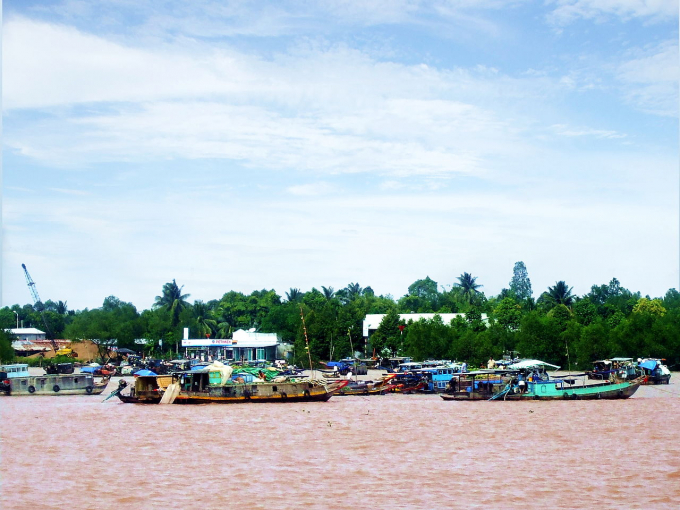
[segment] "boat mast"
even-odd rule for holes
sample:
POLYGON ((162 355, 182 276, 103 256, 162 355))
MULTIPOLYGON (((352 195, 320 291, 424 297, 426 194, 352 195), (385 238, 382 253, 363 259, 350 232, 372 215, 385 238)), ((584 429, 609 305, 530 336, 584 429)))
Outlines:
POLYGON ((358 372, 357 367, 354 350, 353 349, 353 345, 351 335, 351 328, 348 328, 348 335, 350 344, 353 363, 354 368, 355 382, 358 382, 358 372))
POLYGON ((305 336, 306 348, 308 356, 310 369, 311 373, 312 379, 314 379, 314 371, 312 363, 311 355, 308 338, 305 320, 303 310, 300 304, 299 306, 302 320, 304 336, 305 336))

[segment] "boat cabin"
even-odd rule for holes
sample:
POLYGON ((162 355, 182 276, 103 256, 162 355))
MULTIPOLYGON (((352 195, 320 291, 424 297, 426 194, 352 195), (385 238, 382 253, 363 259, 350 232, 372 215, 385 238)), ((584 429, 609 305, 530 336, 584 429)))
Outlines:
POLYGON ((403 363, 399 364, 397 371, 399 373, 405 373, 412 372, 423 369, 423 365, 421 363, 413 362, 406 362, 408 363, 403 363))
POLYGON ((30 376, 27 364, 11 364, 9 365, 0 365, 0 372, 5 372, 9 379, 20 377, 26 377, 30 376))

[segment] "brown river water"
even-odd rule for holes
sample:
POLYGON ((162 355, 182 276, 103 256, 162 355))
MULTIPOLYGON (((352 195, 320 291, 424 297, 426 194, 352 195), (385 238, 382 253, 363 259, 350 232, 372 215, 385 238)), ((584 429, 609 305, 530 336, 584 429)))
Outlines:
POLYGON ((114 377, 103 396, 0 397, 1 509, 274 509, 279 508, 330 509, 549 508, 680 509, 680 373, 674 373, 670 385, 641 387, 628 401, 446 402, 436 395, 337 396, 324 403, 141 406, 102 399, 118 385, 114 377))

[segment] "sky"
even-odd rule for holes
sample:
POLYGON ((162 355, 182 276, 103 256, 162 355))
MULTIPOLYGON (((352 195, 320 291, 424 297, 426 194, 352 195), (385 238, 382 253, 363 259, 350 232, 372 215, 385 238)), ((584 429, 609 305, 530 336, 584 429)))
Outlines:
POLYGON ((2 305, 31 303, 21 263, 25 263, 43 300, 66 301, 70 309, 97 308, 110 294, 146 310, 173 278, 193 300, 219 299, 225 292, 275 289, 282 297, 291 288, 343 287, 354 281, 398 300, 413 282, 428 276, 448 290, 463 272, 471 273, 489 297, 508 287, 515 261, 525 262, 535 297, 562 279, 580 296, 616 277, 625 288, 656 298, 679 285, 678 0, 347 0, 301 1, 4 0, 2 25, 3 187, 2 305))

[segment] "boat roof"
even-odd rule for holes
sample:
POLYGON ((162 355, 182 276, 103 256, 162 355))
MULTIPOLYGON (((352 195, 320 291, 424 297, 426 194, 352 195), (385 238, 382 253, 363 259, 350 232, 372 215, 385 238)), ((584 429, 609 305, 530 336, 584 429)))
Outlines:
POLYGON ((509 369, 520 370, 518 369, 541 368, 551 368, 556 370, 560 368, 559 366, 555 365, 539 360, 531 359, 523 360, 516 363, 514 363, 508 366, 509 369))

